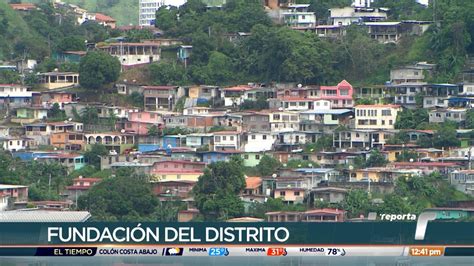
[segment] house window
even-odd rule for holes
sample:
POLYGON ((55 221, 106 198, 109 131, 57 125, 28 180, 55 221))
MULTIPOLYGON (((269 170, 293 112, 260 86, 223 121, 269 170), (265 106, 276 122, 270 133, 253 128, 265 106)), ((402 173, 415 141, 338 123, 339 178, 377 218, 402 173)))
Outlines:
POLYGON ((349 90, 347 89, 341 89, 340 92, 341 97, 342 96, 346 96, 349 95, 349 90))
POLYGON ((300 194, 300 192, 298 191, 294 191, 294 196, 299 196, 300 194))
POLYGON ((215 136, 215 142, 220 142, 221 141, 221 137, 219 136, 215 136))
POLYGON ((255 155, 255 159, 258 160, 260 160, 260 155, 255 155))
POLYGON ((255 137, 257 136, 253 135, 251 137, 252 140, 255 140, 257 138, 255 137))
POLYGON ((162 178, 163 180, 166 179, 167 176, 166 175, 162 175, 162 178))
POLYGON ((234 136, 230 136, 230 141, 234 141, 234 136))
POLYGON ((267 136, 266 135, 262 135, 262 139, 265 140, 267 139, 267 136))
POLYGON ((164 168, 168 168, 168 164, 164 164, 164 168))
POLYGON ((177 177, 178 180, 181 179, 181 175, 178 174, 177 177))
POLYGON ((389 120, 389 125, 393 125, 393 120, 389 120))
POLYGON ((226 136, 222 136, 222 140, 225 141, 227 140, 227 137, 226 136))
POLYGON ((382 110, 382 116, 391 116, 391 110, 382 110))
POLYGON ((247 159, 245 160, 249 159, 249 155, 247 154, 245 154, 244 157, 244 159, 247 159))
POLYGON ((280 191, 280 196, 285 196, 286 192, 285 194, 285 191, 280 191))

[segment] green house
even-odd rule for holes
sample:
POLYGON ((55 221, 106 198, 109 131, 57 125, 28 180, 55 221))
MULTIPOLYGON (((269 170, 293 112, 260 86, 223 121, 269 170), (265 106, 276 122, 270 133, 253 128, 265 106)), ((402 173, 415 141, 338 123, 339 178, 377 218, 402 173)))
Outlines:
POLYGON ((241 156, 244 162, 244 166, 249 167, 254 167, 258 165, 260 161, 264 154, 263 152, 246 152, 242 154, 241 155, 241 156))

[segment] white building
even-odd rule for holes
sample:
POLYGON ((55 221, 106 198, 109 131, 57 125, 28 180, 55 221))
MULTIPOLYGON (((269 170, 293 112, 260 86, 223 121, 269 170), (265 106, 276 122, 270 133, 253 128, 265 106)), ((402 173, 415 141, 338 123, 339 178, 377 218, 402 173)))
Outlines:
POLYGON ((383 8, 366 8, 346 7, 341 8, 330 8, 330 20, 332 21, 332 25, 339 26, 348 26, 354 23, 369 22, 376 22, 383 21, 387 19, 387 9, 383 8))
POLYGON ((394 125, 396 121, 397 115, 401 109, 399 105, 359 105, 355 107, 355 129, 394 129, 394 125))
POLYGON ((276 135, 272 134, 270 133, 272 132, 250 132, 245 135, 244 136, 244 145, 243 143, 244 148, 244 152, 260 152, 272 150, 272 147, 276 139, 276 135))
POLYGON ((139 0, 139 26, 151 26, 155 24, 156 15, 156 11, 162 6, 163 6, 165 1, 163 0, 139 0))
POLYGON ((214 151, 219 151, 236 150, 240 150, 241 143, 240 136, 240 132, 236 131, 221 131, 219 132, 215 132, 214 135, 214 151))
POLYGON ((308 12, 309 4, 290 4, 287 10, 282 13, 285 24, 291 27, 296 28, 308 28, 316 26, 316 16, 314 12, 308 12))
POLYGON ((0 138, 0 143, 2 143, 2 146, 4 150, 9 150, 7 151, 13 152, 27 149, 30 145, 31 139, 29 139, 21 137, 9 137, 1 139, 0 138))
POLYGON ((155 24, 156 11, 163 5, 168 6, 174 6, 178 7, 186 3, 186 0, 139 0, 139 26, 151 26, 155 24))

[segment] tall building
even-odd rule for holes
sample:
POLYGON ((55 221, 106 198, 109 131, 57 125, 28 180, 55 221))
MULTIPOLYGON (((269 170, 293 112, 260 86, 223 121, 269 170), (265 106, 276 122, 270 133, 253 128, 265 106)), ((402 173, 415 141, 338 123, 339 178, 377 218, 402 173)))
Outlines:
POLYGON ((156 12, 161 6, 165 4, 163 0, 139 0, 139 26, 151 26, 155 24, 155 20, 156 12))
POLYGON ((155 18, 156 12, 160 7, 164 5, 169 6, 174 6, 178 7, 186 3, 186 0, 139 0, 139 26, 153 26, 155 23, 155 18))

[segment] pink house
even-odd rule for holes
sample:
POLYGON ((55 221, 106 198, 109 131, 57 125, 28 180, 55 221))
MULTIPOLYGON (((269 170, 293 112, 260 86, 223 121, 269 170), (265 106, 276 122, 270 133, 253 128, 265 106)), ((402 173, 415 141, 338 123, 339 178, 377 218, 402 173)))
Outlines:
POLYGON ((15 202, 22 201, 26 201, 28 197, 28 187, 26 186, 18 185, 14 185, 0 184, 0 198, 9 197, 14 198, 15 202))
POLYGON ((185 171, 194 172, 202 172, 204 169, 206 164, 202 162, 195 162, 183 160, 169 160, 165 161, 155 162, 153 166, 152 172, 158 172, 162 171, 171 172, 175 171, 178 172, 187 172, 185 171))
POLYGON ((69 199, 73 201, 77 200, 78 197, 88 191, 92 186, 101 181, 101 179, 99 178, 83 178, 81 175, 80 177, 73 179, 73 184, 72 186, 68 186, 66 187, 68 198, 69 199))
POLYGON ((128 116, 128 121, 123 124, 122 127, 125 131, 125 132, 132 133, 140 135, 147 135, 150 127, 154 125, 161 129, 163 124, 163 120, 160 115, 152 112, 131 112, 128 116))
POLYGON ((320 86, 321 94, 320 99, 326 100, 330 100, 332 104, 331 103, 332 108, 351 108, 354 106, 353 101, 353 89, 352 85, 345 80, 344 80, 335 86, 320 86))

